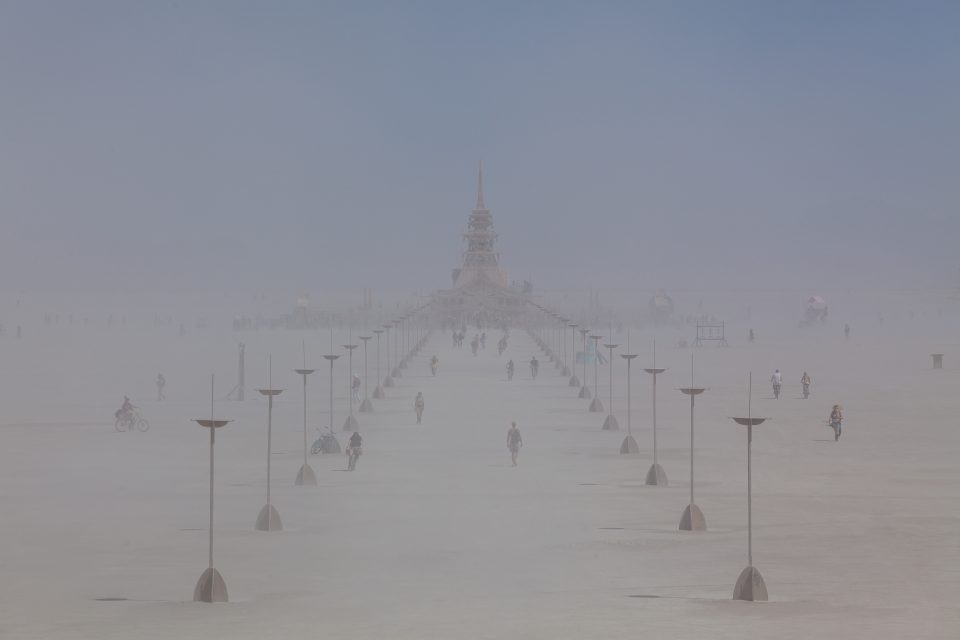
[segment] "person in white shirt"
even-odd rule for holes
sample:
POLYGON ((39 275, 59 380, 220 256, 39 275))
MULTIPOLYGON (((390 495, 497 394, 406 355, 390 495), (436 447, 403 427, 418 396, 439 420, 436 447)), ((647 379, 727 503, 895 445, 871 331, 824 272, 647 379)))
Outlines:
POLYGON ((778 368, 774 373, 771 378, 771 382, 773 386, 774 395, 777 400, 780 396, 781 387, 782 383, 782 376, 778 368))

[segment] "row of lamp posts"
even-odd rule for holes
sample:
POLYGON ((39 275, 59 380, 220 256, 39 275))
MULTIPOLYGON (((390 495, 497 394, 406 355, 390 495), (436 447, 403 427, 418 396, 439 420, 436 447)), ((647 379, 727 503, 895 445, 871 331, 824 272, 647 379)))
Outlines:
MULTIPOLYGON (((735 423, 747 427, 747 502, 748 564, 739 575, 734 588, 734 600, 767 601, 768 595, 763 578, 753 564, 752 547, 752 443, 753 427, 763 423, 767 418, 752 417, 752 372, 748 384, 748 416, 731 418, 735 423)), ((706 531, 706 521, 703 512, 695 502, 694 487, 694 420, 695 398, 707 389, 695 386, 693 380, 693 357, 691 354, 691 385, 678 390, 690 398, 690 499, 682 514, 678 528, 682 531, 706 531)), ((645 484, 651 486, 667 486, 667 477, 658 460, 656 403, 657 397, 657 376, 667 370, 656 366, 656 345, 654 341, 653 367, 643 369, 652 376, 653 462, 646 475, 645 484)), ((627 353, 621 355, 627 366, 627 434, 620 448, 620 454, 631 455, 639 453, 639 447, 632 434, 631 379, 631 364, 638 354, 627 353)), ((565 328, 571 328, 571 363, 576 363, 575 339, 577 330, 580 325, 537 305, 539 309, 559 323, 558 337, 559 353, 565 354, 565 328)), ((619 425, 613 411, 613 351, 618 345, 612 342, 603 345, 610 353, 610 381, 609 412, 604 421, 602 430, 619 430, 619 425)), ((580 328, 584 347, 584 378, 582 388, 579 378, 564 365, 562 375, 570 375, 569 386, 580 387, 579 398, 591 398, 590 391, 586 384, 586 340, 589 329, 580 328)), ((597 360, 595 356, 595 373, 593 399, 589 407, 590 412, 604 412, 603 407, 597 396, 597 360)), ((603 336, 590 335, 594 341, 594 354, 598 353, 599 342, 603 336)), ((561 366, 559 357, 556 366, 561 366)))

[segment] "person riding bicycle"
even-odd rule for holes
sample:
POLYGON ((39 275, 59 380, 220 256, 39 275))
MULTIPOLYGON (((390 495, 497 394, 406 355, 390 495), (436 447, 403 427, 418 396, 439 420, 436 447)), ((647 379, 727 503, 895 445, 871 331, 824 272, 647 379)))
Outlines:
POLYGON ((128 420, 131 418, 133 411, 136 407, 131 403, 129 397, 124 396, 124 400, 122 405, 120 409, 115 412, 115 418, 119 419, 128 420))

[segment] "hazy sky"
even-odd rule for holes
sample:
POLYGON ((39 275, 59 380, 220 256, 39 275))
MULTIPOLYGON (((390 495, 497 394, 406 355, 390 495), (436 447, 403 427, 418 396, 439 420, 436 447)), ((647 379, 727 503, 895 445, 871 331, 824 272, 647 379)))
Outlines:
POLYGON ((542 287, 851 286, 889 282, 898 286, 955 285, 960 264, 960 2, 277 2, 0 1, 0 289, 44 287, 229 288, 276 286, 316 290, 334 287, 427 289, 447 286, 463 246, 461 236, 474 201, 477 162, 481 159, 504 267, 542 287))

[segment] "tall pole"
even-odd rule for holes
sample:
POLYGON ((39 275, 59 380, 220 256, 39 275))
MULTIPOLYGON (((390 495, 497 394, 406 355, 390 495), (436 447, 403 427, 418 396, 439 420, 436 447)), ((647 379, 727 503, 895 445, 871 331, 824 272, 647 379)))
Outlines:
POLYGON ((752 427, 763 423, 767 418, 752 418, 752 373, 748 377, 750 388, 748 392, 748 417, 732 419, 740 425, 747 426, 747 491, 748 513, 748 566, 741 572, 735 585, 733 597, 736 600, 759 601, 766 601, 768 597, 765 583, 758 570, 753 566, 752 549, 752 427))
POLYGON ((381 335, 384 331, 384 329, 374 329, 373 332, 376 336, 377 341, 376 356, 377 361, 376 364, 376 374, 377 386, 373 393, 373 397, 379 399, 384 397, 384 393, 380 381, 381 380, 380 376, 381 372, 380 365, 381 360, 380 351, 380 339, 381 335))
POLYGON ((272 388, 272 355, 269 361, 268 387, 264 389, 259 389, 259 393, 268 397, 267 459, 267 503, 261 510, 255 524, 255 529, 265 531, 282 530, 282 524, 278 513, 272 505, 271 496, 271 489, 272 439, 272 412, 274 396, 280 394, 282 390, 272 388))
POLYGON ((645 484, 652 486, 666 486, 668 483, 666 475, 664 471, 658 462, 657 431, 657 415, 656 411, 657 387, 657 376, 667 369, 656 367, 656 344, 654 340, 653 347, 653 367, 644 369, 646 372, 652 375, 652 406, 653 428, 653 463, 647 473, 645 484))
POLYGON ((210 470, 209 505, 208 546, 208 567, 201 575, 195 587, 193 601, 209 602, 226 602, 228 598, 226 585, 222 577, 214 567, 213 543, 214 505, 214 462, 215 430, 224 426, 230 421, 226 420, 217 420, 213 418, 214 392, 214 375, 211 373, 211 419, 195 419, 199 425, 210 430, 210 452, 209 456, 210 470))
POLYGON ((573 323, 568 326, 571 328, 571 363, 570 367, 571 373, 571 377, 569 382, 569 386, 574 387, 580 387, 580 382, 575 373, 576 369, 575 344, 576 328, 580 325, 573 323))
POLYGON ((342 345, 348 350, 349 358, 349 380, 348 384, 349 406, 349 413, 344 425, 344 431, 356 431, 359 427, 358 420, 354 417, 353 408, 353 368, 352 364, 353 354, 353 350, 359 345, 353 344, 342 345))
POLYGON ((372 336, 360 336, 360 338, 363 342, 364 352, 364 365, 363 369, 364 373, 364 397, 358 408, 359 412, 372 412, 373 410, 372 402, 370 400, 368 385, 368 343, 372 336))
POLYGON ((704 392, 706 388, 694 386, 693 365, 693 354, 691 354, 691 383, 689 387, 678 389, 690 397, 690 500, 682 515, 678 530, 691 531, 706 530, 705 518, 699 507, 695 504, 694 495, 694 421, 695 397, 704 392))
POLYGON ((307 460, 308 445, 307 444, 307 376, 313 373, 315 369, 306 369, 305 343, 302 344, 303 360, 303 367, 294 371, 303 377, 303 464, 300 469, 294 483, 298 486, 314 486, 317 484, 315 475, 307 460))
POLYGON ((627 435, 621 445, 620 454, 634 454, 639 453, 639 448, 632 434, 632 407, 631 366, 632 360, 636 358, 638 354, 631 354, 621 354, 621 358, 625 359, 627 363, 627 402, 628 406, 627 425, 627 435))
POLYGON ((587 335, 590 330, 584 327, 579 330, 582 336, 583 352, 583 383, 579 395, 580 398, 587 399, 591 397, 591 393, 587 384, 588 383, 587 374, 587 352, 586 343, 587 335))
POLYGON ((602 430, 619 430, 619 425, 613 410, 613 387, 614 383, 613 370, 613 350, 619 345, 611 343, 602 345, 609 350, 609 412, 602 426, 602 430))
POLYGON ((388 375, 383 379, 383 387, 394 387, 394 382, 391 372, 391 359, 390 336, 391 323, 384 323, 384 329, 386 333, 386 368, 388 375))
POLYGON ((594 386, 593 399, 589 407, 589 412, 600 412, 604 411, 604 407, 598 393, 598 370, 600 353, 599 355, 599 344, 602 336, 596 335, 592 335, 591 338, 594 342, 594 386))

